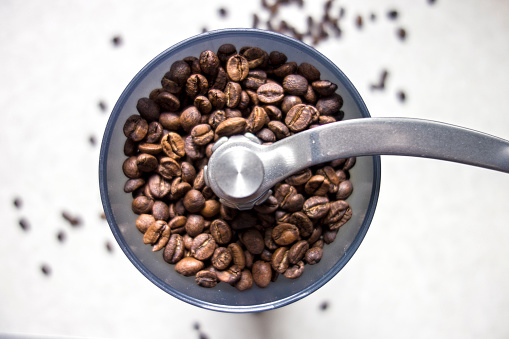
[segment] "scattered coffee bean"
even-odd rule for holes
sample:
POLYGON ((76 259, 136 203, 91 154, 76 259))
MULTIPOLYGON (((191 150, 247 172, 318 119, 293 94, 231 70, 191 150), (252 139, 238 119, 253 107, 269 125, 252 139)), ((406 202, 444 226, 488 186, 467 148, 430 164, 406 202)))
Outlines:
POLYGON ((123 40, 121 36, 119 35, 117 35, 112 38, 112 42, 114 46, 114 47, 118 47, 122 45, 123 44, 123 40))
POLYGON ((30 229, 30 224, 27 219, 23 218, 22 217, 19 221, 19 224, 22 230, 27 231, 30 229))
POLYGON ((45 264, 42 264, 41 267, 41 272, 46 276, 47 276, 51 275, 52 271, 49 265, 45 264))
POLYGON ((64 219, 69 222, 72 226, 77 227, 75 226, 80 226, 82 223, 81 219, 79 217, 71 215, 69 212, 65 211, 64 210, 61 214, 64 219))
POLYGON ((394 20, 398 18, 399 14, 397 10, 390 10, 387 12, 387 16, 390 20, 394 20))
POLYGON ((402 28, 398 28, 396 31, 396 33, 399 39, 403 41, 406 40, 407 36, 406 30, 402 28))
POLYGON ((66 239, 66 233, 63 231, 59 231, 57 235, 57 238, 59 242, 64 242, 66 239))

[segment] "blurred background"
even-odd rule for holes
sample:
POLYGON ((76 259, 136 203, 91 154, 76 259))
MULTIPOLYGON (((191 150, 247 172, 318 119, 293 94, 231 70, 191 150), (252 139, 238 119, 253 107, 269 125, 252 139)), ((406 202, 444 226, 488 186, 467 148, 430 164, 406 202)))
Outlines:
POLYGON ((171 45, 205 30, 233 27, 259 27, 297 36, 308 31, 309 16, 313 19, 312 34, 301 37, 336 63, 357 87, 373 117, 398 116, 437 120, 471 128, 509 139, 509 43, 509 2, 500 0, 438 0, 232 1, 112 1, 0 1, 0 143, 2 150, 0 205, 2 220, 0 244, 0 337, 167 338, 300 338, 332 336, 336 338, 509 338, 509 207, 509 175, 435 160, 382 156, 382 184, 377 211, 366 237, 354 257, 337 276, 314 294, 283 308, 257 314, 232 315, 200 309, 177 300, 159 289, 138 272, 117 245, 103 216, 98 183, 98 161, 101 138, 111 110, 126 85, 145 64, 171 45), (337 27, 319 26, 325 16, 337 21, 337 27))

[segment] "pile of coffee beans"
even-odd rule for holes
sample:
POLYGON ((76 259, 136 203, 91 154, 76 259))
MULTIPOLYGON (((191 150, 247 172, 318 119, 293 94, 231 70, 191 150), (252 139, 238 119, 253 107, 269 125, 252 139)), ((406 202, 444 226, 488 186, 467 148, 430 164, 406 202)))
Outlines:
POLYGON ((263 288, 282 275, 292 280, 302 275, 306 266, 318 263, 322 259, 324 245, 334 241, 339 228, 351 218, 352 212, 347 200, 353 189, 348 173, 355 163, 355 158, 341 159, 303 170, 273 187, 273 194, 262 204, 249 211, 241 211, 222 205, 213 192, 205 183, 203 169, 211 155, 214 142, 221 137, 249 132, 255 135, 264 143, 269 144, 310 128, 341 120, 345 114, 341 110, 343 99, 337 92, 337 85, 321 78, 320 71, 311 64, 289 61, 286 55, 277 51, 268 52, 254 46, 238 48, 231 44, 223 44, 217 51, 205 50, 198 56, 190 56, 174 62, 161 80, 161 88, 153 89, 148 96, 139 99, 136 106, 138 112, 127 119, 123 127, 126 138, 124 152, 127 158, 123 164, 123 172, 128 178, 123 191, 132 194, 132 211, 137 214, 136 227, 143 235, 143 242, 152 246, 153 251, 161 251, 163 259, 174 267, 177 272, 185 276, 194 276, 197 284, 204 287, 213 287, 220 282, 231 284, 241 291, 249 289, 255 284, 263 288))

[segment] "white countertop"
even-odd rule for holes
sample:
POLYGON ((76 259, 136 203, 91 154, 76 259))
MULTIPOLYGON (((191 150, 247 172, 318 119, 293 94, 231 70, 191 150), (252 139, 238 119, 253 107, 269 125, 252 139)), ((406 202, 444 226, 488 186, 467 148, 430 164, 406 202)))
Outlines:
MULTIPOLYGON (((201 333, 209 338, 319 338, 331 335, 336 338, 508 338, 509 307, 509 176, 503 173, 451 163, 416 158, 382 157, 382 183, 378 205, 370 230, 354 257, 337 276, 315 293, 291 305, 261 314, 230 315, 197 308, 167 295, 138 272, 117 245, 102 214, 97 175, 100 141, 111 109, 130 79, 152 58, 180 40, 200 33, 203 28, 250 27, 253 13, 266 17, 258 1, 88 1, 2 1, 0 5, 0 88, 2 164, 0 168, 0 210, 3 216, 0 250, 0 336, 131 338, 198 338, 201 333), (83 222, 74 228, 61 216, 65 210, 83 222), (115 48, 111 38, 120 35, 122 43, 115 48), (25 232, 18 224, 22 218, 30 224, 25 232), (218 10, 223 7, 229 11, 226 17, 220 17, 218 10), (49 266, 50 275, 42 274, 41 265, 49 266), (12 202, 18 197, 23 204, 17 209, 12 202), (65 242, 57 239, 58 232, 65 232, 65 242), (106 113, 99 108, 100 100, 107 104, 106 113), (201 330, 192 328, 198 322, 201 330)), ((316 47, 338 65, 359 90, 373 117, 398 116, 437 120, 474 129, 509 139, 509 20, 509 3, 503 1, 439 0, 432 6, 426 1, 336 0, 332 11, 339 12, 340 5, 346 9, 341 39, 331 39, 316 47), (369 90, 385 68, 389 73, 384 91, 369 90), (397 19, 389 20, 386 13, 393 8, 400 13, 397 19), (402 42, 395 33, 402 26, 408 37, 402 42), (365 23, 360 30, 355 25, 356 15, 362 15, 365 23), (398 90, 405 90, 407 100, 403 103, 396 98, 398 90)), ((305 27, 306 15, 321 16, 323 1, 308 1, 302 11, 293 5, 281 10, 284 18, 298 27, 305 27)))

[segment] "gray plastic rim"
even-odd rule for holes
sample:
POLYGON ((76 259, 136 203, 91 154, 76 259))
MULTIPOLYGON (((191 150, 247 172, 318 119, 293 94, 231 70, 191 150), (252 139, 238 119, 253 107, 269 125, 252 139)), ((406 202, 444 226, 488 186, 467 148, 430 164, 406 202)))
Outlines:
POLYGON ((114 107, 108 120, 101 145, 99 161, 99 178, 100 194, 106 219, 115 238, 124 253, 135 267, 148 279, 158 287, 174 297, 195 306, 210 310, 231 313, 241 313, 260 312, 279 308, 295 302, 313 293, 329 281, 342 269, 355 253, 363 240, 368 230, 375 212, 379 194, 381 174, 381 164, 379 156, 373 156, 373 171, 374 175, 369 207, 360 229, 350 247, 335 265, 324 275, 308 287, 289 297, 268 303, 248 306, 232 306, 215 304, 191 297, 174 289, 156 276, 149 270, 143 264, 132 251, 124 239, 116 222, 111 207, 108 194, 107 177, 107 158, 112 132, 121 111, 126 101, 141 80, 155 67, 170 55, 195 43, 213 37, 232 34, 245 35, 259 34, 274 40, 283 39, 288 43, 306 51, 316 59, 330 67, 330 71, 340 79, 356 103, 363 117, 369 118, 370 114, 362 98, 354 86, 344 73, 331 61, 317 50, 298 40, 278 33, 258 29, 233 28, 210 31, 191 37, 176 44, 162 52, 141 69, 126 87, 114 107))

